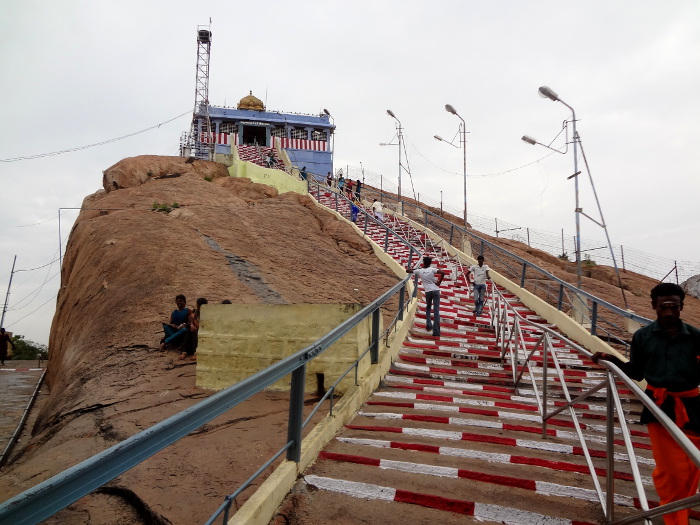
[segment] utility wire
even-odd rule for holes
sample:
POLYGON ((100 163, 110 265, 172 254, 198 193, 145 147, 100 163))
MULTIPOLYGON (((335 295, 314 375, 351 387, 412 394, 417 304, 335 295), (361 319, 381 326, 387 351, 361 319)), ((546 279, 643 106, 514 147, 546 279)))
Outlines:
POLYGON ((119 141, 151 130, 173 121, 192 112, 189 109, 188 111, 161 123, 142 130, 119 137, 110 139, 100 142, 59 151, 4 159, 0 159, 0 162, 15 162, 23 160, 29 160, 53 156, 78 151, 119 141))

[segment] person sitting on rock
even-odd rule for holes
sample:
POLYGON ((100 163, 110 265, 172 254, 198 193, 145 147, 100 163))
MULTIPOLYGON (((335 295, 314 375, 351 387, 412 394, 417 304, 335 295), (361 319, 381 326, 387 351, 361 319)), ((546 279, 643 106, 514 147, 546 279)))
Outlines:
POLYGON ((160 342, 160 350, 164 351, 167 345, 179 346, 184 342, 189 328, 190 309, 186 307, 186 297, 180 293, 175 299, 177 309, 173 311, 167 324, 163 322, 163 326, 165 337, 160 342))
POLYGON ((189 320, 189 333, 187 334, 186 343, 184 347, 184 351, 180 354, 179 359, 183 360, 187 358, 191 360, 196 360, 196 352, 198 345, 198 332, 200 325, 200 320, 201 306, 204 304, 208 304, 208 300, 205 298, 198 298, 196 302, 196 308, 190 311, 189 320))

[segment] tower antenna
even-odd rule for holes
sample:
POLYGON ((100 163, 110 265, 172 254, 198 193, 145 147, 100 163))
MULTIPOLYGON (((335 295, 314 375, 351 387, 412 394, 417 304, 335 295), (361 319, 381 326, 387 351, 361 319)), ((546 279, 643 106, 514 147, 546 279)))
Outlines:
POLYGON ((215 139, 212 132, 209 110, 209 74, 212 34, 211 29, 211 18, 209 26, 198 26, 197 33, 197 57, 194 110, 189 134, 181 140, 181 156, 190 156, 205 160, 213 160, 214 155, 215 139))

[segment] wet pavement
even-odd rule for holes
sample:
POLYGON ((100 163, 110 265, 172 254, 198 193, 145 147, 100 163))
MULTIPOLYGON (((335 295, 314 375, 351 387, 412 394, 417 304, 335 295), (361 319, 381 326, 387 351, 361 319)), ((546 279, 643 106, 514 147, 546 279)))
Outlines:
POLYGON ((6 361, 5 366, 0 366, 0 453, 4 449, 15 430, 43 372, 46 361, 42 361, 42 368, 37 368, 37 361, 11 361, 6 361))

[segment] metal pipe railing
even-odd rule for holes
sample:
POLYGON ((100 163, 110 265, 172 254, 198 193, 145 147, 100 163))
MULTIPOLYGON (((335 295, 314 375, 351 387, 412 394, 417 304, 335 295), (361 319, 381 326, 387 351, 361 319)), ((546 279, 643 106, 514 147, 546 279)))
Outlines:
POLYGON ((601 326, 601 322, 609 322, 606 316, 601 315, 600 308, 604 309, 611 313, 644 325, 649 324, 651 320, 616 306, 585 291, 557 277, 540 267, 477 235, 463 226, 453 223, 430 210, 412 202, 400 200, 393 195, 365 185, 365 192, 378 194, 382 200, 396 201, 401 203, 401 208, 418 209, 426 218, 425 223, 430 218, 435 227, 444 231, 445 235, 449 232, 450 244, 453 244, 453 236, 457 231, 479 245, 479 253, 483 253, 485 248, 491 249, 494 255, 509 272, 511 278, 523 280, 526 273, 531 274, 535 272, 548 281, 559 285, 559 296, 550 302, 560 310, 564 308, 564 291, 591 302, 591 306, 585 311, 580 311, 571 301, 567 306, 578 312, 584 320, 591 321, 592 329, 604 331, 612 339, 623 346, 629 345, 614 332, 625 332, 613 323, 609 330, 601 326), (517 269, 503 257, 511 259, 518 265, 517 269))
POLYGON ((519 382, 525 368, 532 369, 531 363, 536 351, 541 345, 543 358, 541 386, 531 373, 532 388, 536 398, 542 420, 543 438, 547 438, 546 426, 548 420, 567 410, 572 420, 607 524, 616 525, 635 523, 678 510, 688 508, 700 502, 700 494, 650 509, 646 496, 645 489, 622 405, 617 383, 623 383, 666 429, 692 461, 700 468, 700 452, 688 438, 633 381, 629 378, 615 365, 607 360, 599 362, 606 370, 601 382, 572 399, 553 339, 559 340, 582 356, 590 358, 591 353, 571 340, 549 328, 529 321, 507 302, 502 293, 493 286, 489 299, 492 310, 492 321, 503 361, 508 355, 515 376, 519 382), (573 408, 578 404, 604 388, 606 392, 606 465, 605 469, 606 491, 602 490, 578 416, 573 408), (641 511, 620 520, 614 518, 615 495, 614 490, 614 471, 615 461, 625 459, 629 464, 641 511), (550 360, 554 366, 566 403, 549 412, 548 391, 551 382, 547 379, 550 360), (522 332, 521 325, 528 325, 535 330, 542 332, 542 336, 525 360, 520 363, 519 354, 527 352, 524 339, 516 336, 522 332), (614 435, 621 435, 626 454, 615 454, 614 435), (619 428, 615 428, 615 412, 617 416, 619 428))
MULTIPOLYGON (((374 316, 381 306, 407 286, 410 277, 406 277, 377 299, 350 318, 307 347, 242 381, 137 434, 0 504, 0 523, 10 523, 14 525, 35 524, 40 522, 145 460, 201 426, 229 410, 265 388, 290 374, 297 373, 297 384, 290 397, 289 438, 281 451, 275 453, 276 458, 286 449, 287 459, 297 461, 301 441, 302 413, 298 408, 303 402, 303 379, 298 371, 369 316, 374 316)), ((220 508, 227 513, 231 503, 220 508)))

